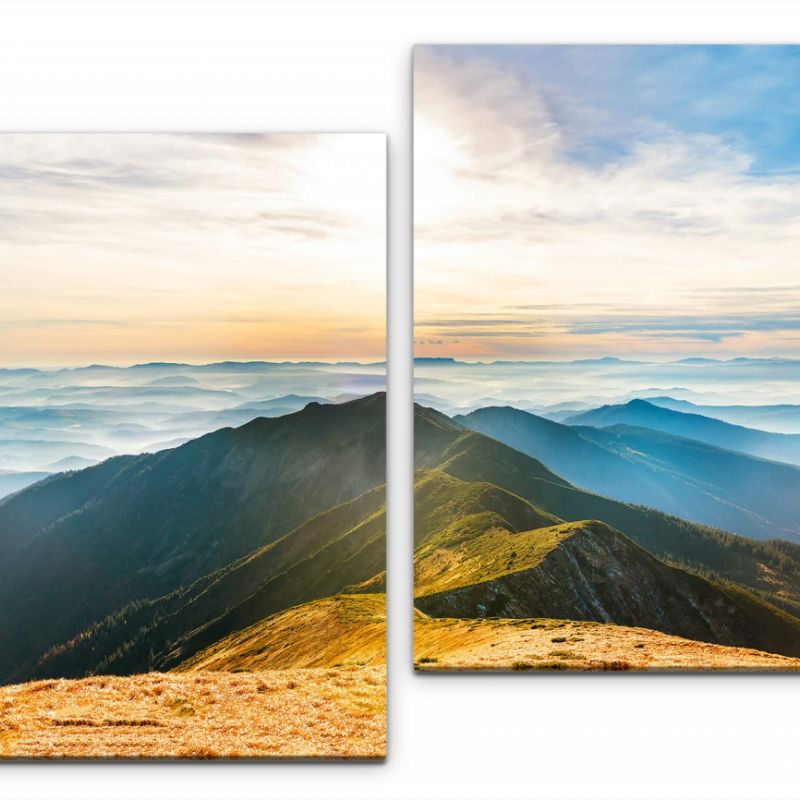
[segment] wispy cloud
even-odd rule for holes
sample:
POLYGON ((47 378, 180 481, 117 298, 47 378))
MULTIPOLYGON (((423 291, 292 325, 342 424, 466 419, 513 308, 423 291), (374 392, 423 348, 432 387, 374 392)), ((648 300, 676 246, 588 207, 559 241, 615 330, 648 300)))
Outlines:
POLYGON ((243 353, 275 358, 375 358, 383 353, 385 148, 383 136, 366 134, 1 134, 0 139, 0 319, 0 363, 79 363, 85 360, 125 361, 187 357, 234 358, 243 353), (108 336, 92 335, 99 328, 114 329, 108 336), (340 331, 356 323, 358 330, 343 335, 340 331))
POLYGON ((461 337, 458 354, 502 357, 515 338, 531 340, 531 355, 564 349, 564 357, 609 353, 665 355, 779 353, 795 345, 779 333, 794 330, 798 293, 795 254, 800 243, 800 140, 786 132, 800 130, 800 106, 775 108, 788 97, 800 97, 800 83, 787 68, 798 63, 798 48, 550 48, 446 47, 415 50, 415 265, 417 324, 419 337, 446 330, 461 337), (782 124, 756 125, 752 109, 770 105, 782 124), (535 310, 537 319, 508 317, 511 308, 535 310), (477 314, 497 317, 497 324, 475 322, 477 314), (725 321, 734 304, 737 319, 725 321))

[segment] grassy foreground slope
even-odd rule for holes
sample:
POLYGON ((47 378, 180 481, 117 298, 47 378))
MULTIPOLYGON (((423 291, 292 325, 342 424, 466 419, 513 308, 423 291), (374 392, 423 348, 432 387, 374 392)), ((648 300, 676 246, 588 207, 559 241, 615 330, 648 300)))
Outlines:
POLYGON ((81 680, 50 680, 0 687, 0 758, 258 758, 262 757, 383 758, 386 750, 385 667, 344 667, 333 669, 293 669, 248 673, 211 672, 151 673, 126 677, 97 676, 81 680))
POLYGON ((275 615, 206 649, 170 673, 154 672, 124 677, 95 676, 79 680, 44 680, 0 688, 0 756, 65 758, 76 757, 144 758, 165 757, 212 758, 281 757, 379 758, 385 756, 385 595, 342 595, 299 606, 275 615))
POLYGON ((800 660, 752 649, 721 646, 669 635, 642 628, 597 623, 546 619, 432 619, 418 613, 414 626, 415 648, 415 668, 419 670, 521 670, 550 671, 573 670, 660 670, 669 671, 690 670, 769 671, 800 670, 800 660))

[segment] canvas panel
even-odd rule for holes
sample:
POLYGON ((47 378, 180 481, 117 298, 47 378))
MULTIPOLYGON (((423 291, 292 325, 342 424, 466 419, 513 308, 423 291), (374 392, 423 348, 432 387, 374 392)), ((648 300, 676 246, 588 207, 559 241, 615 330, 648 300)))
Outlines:
POLYGON ((0 729, 0 755, 13 758, 381 758, 385 752, 385 393, 385 136, 374 134, 31 134, 0 135, 0 729))
POLYGON ((415 380, 416 402, 415 660, 418 670, 792 670, 800 664, 800 410, 796 256, 800 232, 797 47, 683 46, 420 46, 414 57, 415 380))

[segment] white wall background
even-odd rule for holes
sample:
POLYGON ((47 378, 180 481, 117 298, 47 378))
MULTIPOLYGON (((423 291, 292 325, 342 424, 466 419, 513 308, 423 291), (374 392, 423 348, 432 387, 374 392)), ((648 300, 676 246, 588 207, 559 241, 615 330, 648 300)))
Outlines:
POLYGON ((311 798, 569 798, 798 797, 797 761, 800 678, 789 676, 413 676, 411 668, 411 471, 410 62, 414 42, 784 42, 800 38, 800 9, 792 3, 692 3, 382 2, 188 2, 109 2, 100 3, 46 2, 0 3, 0 130, 386 130, 390 136, 390 480, 390 755, 386 764, 5 765, 0 770, 0 795, 5 798, 311 798))

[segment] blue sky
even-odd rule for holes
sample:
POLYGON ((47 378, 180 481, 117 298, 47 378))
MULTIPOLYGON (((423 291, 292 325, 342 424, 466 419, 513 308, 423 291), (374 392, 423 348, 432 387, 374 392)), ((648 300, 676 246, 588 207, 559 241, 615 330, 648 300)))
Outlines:
POLYGON ((415 48, 415 267, 418 354, 482 358, 579 358, 609 355, 659 358, 800 355, 800 276, 796 267, 800 243, 800 46, 572 46, 424 46, 415 48))
POLYGON ((588 163, 602 164, 625 155, 633 142, 656 137, 665 130, 714 135, 753 156, 752 172, 798 172, 800 165, 800 46, 658 46, 556 45, 552 46, 444 46, 435 49, 457 59, 483 58, 512 69, 541 93, 570 143, 570 153, 588 163))

